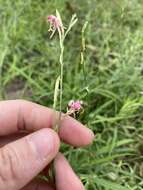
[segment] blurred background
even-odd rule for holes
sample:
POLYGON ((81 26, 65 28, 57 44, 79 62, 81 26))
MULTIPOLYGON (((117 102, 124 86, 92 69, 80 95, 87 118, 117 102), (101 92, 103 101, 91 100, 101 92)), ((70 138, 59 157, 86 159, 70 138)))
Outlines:
POLYGON ((21 98, 33 101, 52 108, 55 82, 60 70, 59 63, 59 42, 57 33, 52 40, 48 31, 49 27, 46 21, 46 15, 54 14, 57 8, 62 16, 63 24, 67 27, 71 17, 76 12, 78 21, 68 36, 65 43, 64 64, 64 80, 63 103, 63 111, 66 111, 67 105, 71 99, 84 101, 84 112, 78 119, 94 131, 96 135, 93 145, 85 148, 75 149, 63 144, 61 149, 85 185, 86 190, 143 190, 143 113, 143 15, 143 0, 37 0, 0 0, 0 100, 21 98), (86 48, 84 52, 84 62, 82 65, 80 56, 82 49, 82 28, 86 21, 88 21, 87 27, 84 33, 86 48))

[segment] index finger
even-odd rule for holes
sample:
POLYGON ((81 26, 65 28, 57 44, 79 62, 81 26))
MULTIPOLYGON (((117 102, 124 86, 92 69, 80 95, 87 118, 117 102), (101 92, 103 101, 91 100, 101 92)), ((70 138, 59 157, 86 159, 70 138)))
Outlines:
MULTIPOLYGON (((16 133, 20 131, 26 130, 26 131, 30 132, 44 128, 52 128, 56 122, 57 120, 57 112, 49 108, 28 101, 22 100, 10 100, 8 101, 4 101, 0 102, 0 136, 16 133)), ((87 145, 91 143, 94 137, 94 135, 92 131, 74 119, 69 116, 65 116, 62 120, 59 127, 59 135, 61 139, 65 142, 77 147, 87 145)))

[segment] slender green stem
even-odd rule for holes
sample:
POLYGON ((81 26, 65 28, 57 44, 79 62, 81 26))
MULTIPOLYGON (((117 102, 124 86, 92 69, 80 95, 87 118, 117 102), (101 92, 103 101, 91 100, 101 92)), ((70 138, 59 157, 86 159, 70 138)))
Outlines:
MULTIPOLYGON (((60 64, 60 107, 59 122, 59 124, 61 119, 62 113, 62 109, 63 93, 63 76, 64 64, 63 60, 64 50, 64 41, 67 35, 71 29, 75 24, 77 21, 76 15, 73 15, 70 22, 68 29, 67 28, 66 32, 62 31, 60 27, 58 29, 59 36, 60 42, 60 56, 59 60, 60 64)), ((59 20, 61 24, 61 28, 62 26, 64 29, 62 22, 61 17, 57 9, 56 12, 57 17, 59 20)))
POLYGON ((62 108, 63 93, 63 73, 64 65, 63 61, 64 47, 64 38, 61 37, 60 40, 60 50, 61 48, 60 57, 60 111, 59 120, 61 120, 62 108))
MULTIPOLYGON (((63 59, 64 53, 64 41, 66 37, 66 36, 76 22, 77 22, 76 16, 75 14, 72 18, 68 28, 65 34, 63 31, 62 33, 61 28, 58 28, 59 37, 60 43, 60 55, 59 59, 60 65, 60 77, 57 78, 55 86, 54 99, 53 107, 55 110, 56 106, 58 93, 59 92, 58 89, 59 83, 60 85, 60 110, 59 119, 54 127, 54 129, 57 133, 59 130, 59 125, 61 121, 62 111, 63 92, 63 81, 64 67, 64 63, 63 59)), ((52 182, 53 181, 54 181, 55 176, 53 172, 54 171, 53 169, 53 165, 52 163, 51 169, 49 171, 49 176, 52 182)), ((61 23, 61 27, 62 25, 63 27, 62 22, 59 12, 56 10, 57 17, 60 21, 61 23)), ((51 37, 52 37, 54 33, 53 32, 51 37)))

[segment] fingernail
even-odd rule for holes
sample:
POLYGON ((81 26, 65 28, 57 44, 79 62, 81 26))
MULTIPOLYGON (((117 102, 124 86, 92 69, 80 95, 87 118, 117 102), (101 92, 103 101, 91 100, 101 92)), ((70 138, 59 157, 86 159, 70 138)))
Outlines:
POLYGON ((55 148, 55 144, 56 138, 55 140, 55 135, 54 131, 53 131, 50 129, 43 129, 41 130, 36 132, 31 135, 29 139, 33 148, 34 148, 35 153, 36 151, 36 156, 41 159, 47 159, 48 156, 52 157, 52 156, 55 152, 56 146, 55 148))
POLYGON ((90 130, 91 132, 91 139, 94 140, 95 136, 95 135, 92 130, 90 130))
POLYGON ((89 140, 89 144, 92 144, 95 138, 95 136, 92 130, 88 128, 89 132, 89 136, 90 136, 89 140))

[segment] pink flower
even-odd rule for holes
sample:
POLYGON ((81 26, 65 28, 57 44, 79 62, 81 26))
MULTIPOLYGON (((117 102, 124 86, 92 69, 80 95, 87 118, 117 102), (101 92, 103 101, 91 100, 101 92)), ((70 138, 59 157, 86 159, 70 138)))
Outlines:
POLYGON ((61 27, 59 19, 55 16, 53 15, 49 15, 47 18, 47 19, 51 26, 55 29, 57 29, 61 27))
POLYGON ((64 28, 61 20, 57 18, 57 17, 53 15, 49 15, 47 18, 47 20, 50 24, 50 28, 49 31, 52 31, 51 38, 53 36, 56 30, 58 30, 63 33, 64 33, 64 28))
POLYGON ((82 108, 82 101, 76 100, 78 101, 71 100, 68 105, 69 109, 73 111, 80 111, 82 108))

